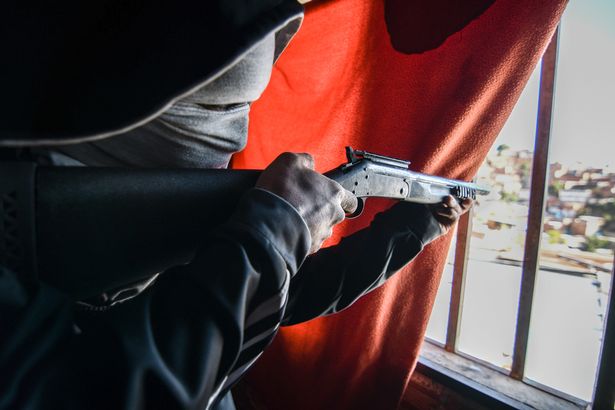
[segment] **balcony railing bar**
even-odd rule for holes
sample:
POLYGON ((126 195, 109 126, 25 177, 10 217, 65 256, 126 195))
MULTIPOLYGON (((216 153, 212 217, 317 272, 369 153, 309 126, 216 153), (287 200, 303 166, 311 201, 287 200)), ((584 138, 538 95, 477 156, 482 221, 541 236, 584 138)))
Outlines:
POLYGON ((552 118, 556 71, 559 28, 553 36, 542 59, 535 143, 531 180, 530 198, 527 233, 526 234, 520 293, 511 372, 511 377, 519 380, 523 379, 525 366, 535 281, 538 268, 538 263, 546 194, 549 146, 552 118))
POLYGON ((465 281, 469 251, 470 237, 472 230, 472 216, 473 212, 472 209, 462 216, 458 222, 454 263, 453 274, 453 280, 451 292, 451 299, 447 327, 445 349, 450 352, 455 352, 460 325, 465 281))
POLYGON ((604 329, 602 341, 602 350, 600 356, 594 392, 593 405, 593 409, 615 409, 615 292, 614 288, 615 282, 615 260, 614 262, 614 268, 611 274, 611 279, 610 294, 607 309, 607 315, 604 320, 604 329))

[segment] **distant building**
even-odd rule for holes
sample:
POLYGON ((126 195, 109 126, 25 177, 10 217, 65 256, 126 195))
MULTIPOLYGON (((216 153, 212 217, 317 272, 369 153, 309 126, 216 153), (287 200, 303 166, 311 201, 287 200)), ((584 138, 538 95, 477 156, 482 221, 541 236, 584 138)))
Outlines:
POLYGON ((528 202, 530 198, 530 190, 525 188, 523 188, 519 191, 518 196, 519 194, 519 200, 524 202, 528 202))
MULTIPOLYGON (((615 197, 615 173, 607 167, 603 168, 577 163, 568 164, 550 163, 548 171, 548 193, 545 209, 544 231, 554 230, 572 238, 592 236, 598 232, 615 237, 615 222, 607 222, 601 218, 583 215, 594 206, 612 202, 615 197)), ((488 210, 484 209, 481 220, 488 235, 513 236, 518 232, 524 233, 527 226, 527 208, 530 192, 530 178, 533 152, 525 150, 516 150, 506 147, 490 154, 478 173, 484 184, 491 187, 491 196, 481 199, 488 210)))
POLYGON ((564 231, 564 225, 562 221, 554 220, 548 220, 544 222, 543 227, 543 232, 555 231, 562 232, 564 231))
POLYGON ((594 236, 600 229, 605 223, 605 219, 601 217, 591 216, 580 216, 579 218, 575 218, 570 225, 570 230, 571 234, 576 235, 581 235, 587 237, 594 236))
POLYGON ((592 195, 592 189, 563 189, 565 190, 560 190, 558 194, 558 198, 563 202, 583 204, 586 204, 589 199, 592 195))

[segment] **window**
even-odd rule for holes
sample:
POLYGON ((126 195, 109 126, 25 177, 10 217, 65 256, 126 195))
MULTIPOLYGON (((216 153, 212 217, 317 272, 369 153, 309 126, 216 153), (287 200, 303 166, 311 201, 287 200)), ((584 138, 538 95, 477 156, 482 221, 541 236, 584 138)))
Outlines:
POLYGON ((477 176, 478 182, 491 186, 492 194, 478 203, 471 214, 460 222, 444 273, 427 334, 428 340, 457 354, 481 363, 499 372, 580 405, 593 400, 613 272, 615 236, 615 83, 612 79, 615 68, 615 24, 615 3, 603 0, 586 0, 569 3, 558 34, 554 38, 477 176))

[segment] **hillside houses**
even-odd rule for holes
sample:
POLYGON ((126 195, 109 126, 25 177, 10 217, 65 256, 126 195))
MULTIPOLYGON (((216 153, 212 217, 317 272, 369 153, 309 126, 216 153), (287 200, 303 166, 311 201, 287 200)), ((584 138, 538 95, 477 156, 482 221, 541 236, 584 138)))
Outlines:
MULTIPOLYGON (((543 222, 543 229, 546 241, 574 248, 586 249, 590 246, 604 246, 604 251, 615 248, 615 173, 603 168, 564 165, 560 163, 549 164, 548 177, 548 191, 543 222)), ((503 233, 508 231, 509 244, 505 248, 519 247, 519 232, 526 231, 531 180, 532 152, 525 150, 514 151, 506 146, 500 146, 487 159, 477 176, 479 182, 491 186, 492 192, 490 196, 481 200, 481 204, 477 207, 474 229, 480 233, 480 237, 486 239, 490 236, 497 236, 498 247, 502 248, 507 236, 503 233)))

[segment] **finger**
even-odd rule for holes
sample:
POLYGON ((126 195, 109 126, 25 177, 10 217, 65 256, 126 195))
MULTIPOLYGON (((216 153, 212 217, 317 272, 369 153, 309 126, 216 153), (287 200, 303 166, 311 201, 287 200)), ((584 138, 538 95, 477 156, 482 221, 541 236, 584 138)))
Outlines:
POLYGON ((341 207, 346 213, 351 214, 355 212, 358 206, 358 200, 355 195, 346 189, 342 189, 341 207))
POLYGON ((436 219, 440 227, 445 231, 446 231, 453 225, 450 220, 439 218, 436 219))
POLYGON ((455 220, 449 217, 450 216, 445 216, 436 214, 433 216, 440 225, 442 228, 447 229, 455 223, 455 220))
POLYGON ((461 212, 461 207, 457 199, 451 195, 450 195, 446 197, 445 201, 447 206, 452 209, 458 212, 461 212))
POLYGON ((296 154, 300 159, 301 163, 306 167, 310 169, 315 169, 315 165, 314 158, 308 153, 298 153, 300 154, 296 154))
POLYGON ((343 221, 345 218, 346 213, 345 212, 341 207, 337 207, 333 220, 333 225, 335 225, 343 221))
POLYGON ((432 204, 431 206, 434 211, 447 211, 454 210, 455 208, 455 204, 454 199, 452 202, 450 198, 451 197, 447 197, 442 200, 442 202, 436 204, 432 204))
POLYGON ((465 198, 461 203, 460 205, 462 209, 464 212, 471 208, 473 203, 473 200, 469 198, 465 198))
POLYGON ((456 214, 452 212, 448 211, 436 211, 435 215, 440 218, 443 218, 447 220, 452 221, 456 219, 456 214))
POLYGON ((447 196, 443 198, 439 205, 442 207, 446 208, 451 207, 454 205, 454 197, 451 195, 447 195, 447 196))
POLYGON ((433 214, 439 218, 442 218, 451 223, 455 222, 460 216, 463 212, 460 205, 456 201, 454 205, 449 207, 445 204, 441 204, 441 206, 438 206, 433 209, 433 214))
POLYGON ((453 208, 449 208, 439 207, 440 208, 436 208, 432 211, 438 214, 445 215, 452 215, 456 213, 454 209, 453 208))

